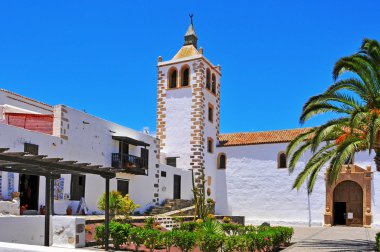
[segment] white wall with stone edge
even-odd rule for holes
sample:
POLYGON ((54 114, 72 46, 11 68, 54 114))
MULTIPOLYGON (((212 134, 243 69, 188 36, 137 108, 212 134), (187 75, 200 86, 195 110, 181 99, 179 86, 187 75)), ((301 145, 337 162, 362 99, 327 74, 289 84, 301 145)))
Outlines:
MULTIPOLYGON (((261 224, 264 222, 268 222, 273 225, 320 226, 324 224, 325 203, 326 195, 324 174, 325 170, 322 170, 319 174, 312 194, 308 196, 305 184, 299 190, 291 189, 296 177, 303 168, 307 160, 311 157, 310 153, 304 154, 298 163, 294 172, 290 175, 288 169, 279 169, 277 162, 278 153, 286 150, 287 143, 279 143, 277 144, 264 144, 224 147, 217 149, 226 153, 227 159, 227 167, 225 171, 226 187, 226 199, 228 202, 228 208, 225 208, 223 214, 237 215, 246 217, 246 223, 251 224, 261 224)), ((376 199, 380 193, 380 174, 376 171, 376 167, 373 161, 373 154, 369 156, 368 152, 355 153, 354 163, 359 166, 364 168, 370 164, 373 172, 372 191, 372 201, 373 227, 380 227, 380 202, 376 199)))

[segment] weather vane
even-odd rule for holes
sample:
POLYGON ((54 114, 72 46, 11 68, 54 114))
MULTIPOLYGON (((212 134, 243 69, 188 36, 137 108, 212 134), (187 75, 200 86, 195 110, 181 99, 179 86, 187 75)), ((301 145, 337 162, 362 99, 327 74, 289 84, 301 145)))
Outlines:
POLYGON ((193 14, 189 14, 190 19, 192 26, 193 24, 193 17, 194 15, 193 14))

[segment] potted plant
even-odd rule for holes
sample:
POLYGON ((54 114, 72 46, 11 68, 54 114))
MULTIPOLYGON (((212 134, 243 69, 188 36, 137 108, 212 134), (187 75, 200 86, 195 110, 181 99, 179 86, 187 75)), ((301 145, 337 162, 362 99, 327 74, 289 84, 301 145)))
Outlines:
POLYGON ((40 208, 40 213, 41 215, 45 215, 45 206, 41 205, 40 208))
POLYGON ((72 210, 73 212, 72 207, 71 205, 68 205, 66 210, 66 214, 68 215, 72 215, 72 210))
POLYGON ((19 198, 20 196, 20 192, 12 192, 11 197, 12 195, 12 199, 19 198))
POLYGON ((23 215, 24 211, 27 210, 28 206, 26 203, 25 205, 21 206, 20 209, 20 215, 23 215))

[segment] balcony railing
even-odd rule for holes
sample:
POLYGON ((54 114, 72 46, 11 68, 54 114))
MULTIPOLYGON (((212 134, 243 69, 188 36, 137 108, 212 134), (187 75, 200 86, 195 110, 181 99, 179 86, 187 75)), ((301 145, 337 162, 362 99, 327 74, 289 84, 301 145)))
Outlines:
POLYGON ((116 153, 112 153, 112 167, 117 168, 125 169, 128 173, 139 175, 146 175, 148 167, 147 166, 147 160, 143 159, 143 158, 127 154, 116 153))

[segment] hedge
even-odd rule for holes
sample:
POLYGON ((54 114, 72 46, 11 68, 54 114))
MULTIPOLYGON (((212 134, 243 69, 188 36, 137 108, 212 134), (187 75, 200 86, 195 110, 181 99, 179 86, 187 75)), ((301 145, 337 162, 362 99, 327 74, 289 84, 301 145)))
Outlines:
MULTIPOLYGON (((204 252, 212 252, 216 251, 231 252, 235 251, 242 252, 267 251, 274 251, 281 247, 289 246, 294 231, 291 227, 249 226, 243 226, 231 223, 221 223, 215 220, 209 220, 203 223, 190 222, 184 223, 178 228, 171 231, 161 232, 150 225, 146 225, 144 228, 140 227, 133 227, 129 224, 119 223, 114 221, 110 222, 110 236, 116 249, 120 249, 123 244, 134 244, 136 252, 143 243, 151 252, 156 248, 166 249, 169 252, 171 247, 178 247, 184 252, 190 252, 197 246, 204 252)), ((105 229, 103 224, 96 228, 96 233, 95 237, 100 245, 104 244, 105 234, 105 229)), ((380 232, 375 238, 379 247, 380 236, 380 232)))

